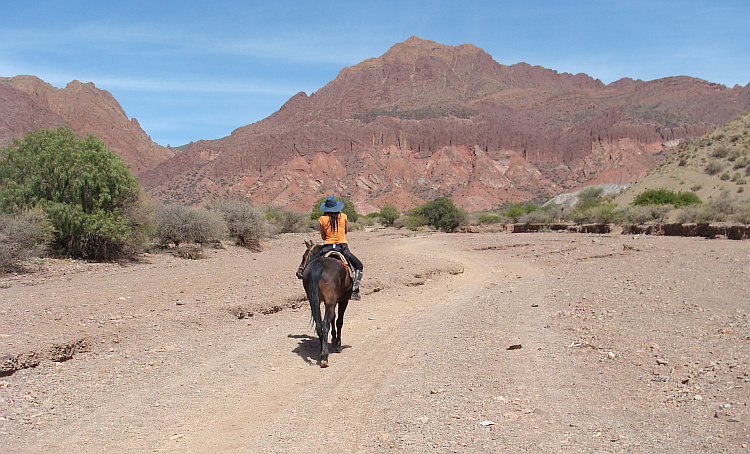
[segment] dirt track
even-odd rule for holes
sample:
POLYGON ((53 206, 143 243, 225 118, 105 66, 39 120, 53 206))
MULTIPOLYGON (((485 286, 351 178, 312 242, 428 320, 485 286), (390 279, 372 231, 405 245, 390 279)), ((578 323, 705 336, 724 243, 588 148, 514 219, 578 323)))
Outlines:
POLYGON ((300 282, 294 278, 306 235, 291 235, 272 240, 264 253, 254 254, 233 248, 210 252, 205 260, 189 261, 156 254, 129 266, 46 261, 40 274, 0 278, 0 356, 35 351, 40 364, 0 378, 0 452, 61 453, 138 452, 311 452, 321 450, 357 453, 402 452, 747 452, 750 444, 750 241, 616 235, 480 233, 472 234, 413 233, 388 229, 351 234, 352 249, 365 263, 362 301, 350 303, 343 331, 344 352, 331 356, 331 368, 317 366, 316 343, 300 282), (51 361, 55 345, 74 346, 68 361, 51 361))

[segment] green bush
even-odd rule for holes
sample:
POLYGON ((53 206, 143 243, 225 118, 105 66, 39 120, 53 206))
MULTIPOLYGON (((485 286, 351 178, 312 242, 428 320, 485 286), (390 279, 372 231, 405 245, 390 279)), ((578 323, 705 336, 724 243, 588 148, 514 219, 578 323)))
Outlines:
POLYGON ((383 225, 392 226, 397 219, 402 215, 396 206, 390 204, 386 204, 381 208, 379 213, 380 221, 383 225))
POLYGON ((517 203, 515 204, 509 204, 502 214, 508 218, 513 222, 519 222, 520 217, 524 215, 532 212, 538 210, 538 206, 532 204, 522 203, 517 203))
POLYGON ((150 226, 138 219, 127 217, 136 212, 143 199, 140 186, 124 161, 108 149, 104 143, 91 134, 80 140, 70 128, 62 127, 52 130, 38 130, 27 133, 22 139, 14 139, 12 145, 0 150, 0 212, 14 214, 37 208, 45 212, 53 227, 52 247, 57 252, 87 259, 106 260, 120 258, 136 251, 150 226))
POLYGON ((39 210, 34 210, 18 215, 0 214, 0 273, 23 270, 22 262, 32 257, 42 254, 45 245, 51 237, 51 228, 45 214, 39 210))
POLYGON ((178 249, 182 243, 192 243, 203 244, 219 242, 226 235, 228 230, 227 225, 222 216, 218 213, 199 208, 193 208, 177 205, 166 205, 159 208, 156 213, 156 230, 155 234, 156 242, 163 247, 172 244, 178 249))
POLYGON ((578 201, 576 205, 576 209, 585 210, 597 206, 603 203, 603 198, 604 190, 601 188, 594 187, 591 187, 580 190, 577 195, 578 201))
POLYGON ((258 209, 247 203, 236 201, 225 201, 213 205, 211 208, 221 214, 227 227, 230 237, 234 240, 237 245, 256 251, 261 251, 261 240, 269 236, 269 223, 266 214, 262 210, 258 209))
MULTIPOLYGON (((425 226, 429 224, 426 218, 424 218, 420 213, 410 212, 408 216, 406 216, 404 223, 404 227, 410 230, 416 230, 421 227, 425 226)), ((400 218, 400 220, 404 218, 400 218)), ((393 224, 396 225, 397 223, 393 224)))
POLYGON ((480 225, 495 224, 502 223, 503 219, 500 215, 485 213, 480 213, 477 221, 480 225))
POLYGON ((613 204, 601 204, 595 206, 582 209, 580 208, 574 210, 570 215, 570 219, 577 224, 587 224, 591 223, 596 224, 620 223, 622 217, 621 213, 617 211, 617 206, 613 204))
POLYGON ((439 197, 412 210, 413 215, 420 216, 425 220, 426 224, 447 232, 452 232, 461 225, 465 224, 466 220, 466 216, 456 207, 451 199, 446 197, 439 197))
MULTIPOLYGON (((352 202, 346 198, 342 197, 337 197, 337 201, 345 203, 342 212, 347 214, 348 220, 352 222, 356 222, 359 216, 352 202)), ((324 213, 320 210, 320 206, 326 201, 326 197, 321 197, 314 203, 310 217, 311 220, 318 220, 324 213)))
POLYGON ((665 189, 651 189, 638 194, 633 200, 632 205, 638 206, 655 205, 671 205, 677 208, 694 204, 700 204, 701 202, 700 198, 692 192, 685 192, 681 191, 677 192, 665 189))

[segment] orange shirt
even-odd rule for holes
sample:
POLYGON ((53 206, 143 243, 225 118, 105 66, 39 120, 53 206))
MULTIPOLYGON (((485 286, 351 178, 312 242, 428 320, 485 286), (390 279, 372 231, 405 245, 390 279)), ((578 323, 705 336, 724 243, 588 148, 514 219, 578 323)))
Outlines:
POLYGON ((330 217, 324 213, 319 219, 321 233, 325 235, 325 239, 324 244, 335 244, 348 243, 345 236, 347 224, 347 215, 341 211, 338 215, 337 229, 334 233, 330 224, 330 217))

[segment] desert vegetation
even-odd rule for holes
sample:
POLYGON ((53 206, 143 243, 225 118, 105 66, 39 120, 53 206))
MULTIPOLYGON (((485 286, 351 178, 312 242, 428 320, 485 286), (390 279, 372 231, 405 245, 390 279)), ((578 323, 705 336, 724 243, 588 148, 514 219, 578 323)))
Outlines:
MULTIPOLYGON (((89 259, 103 260, 116 259, 136 253, 151 226, 142 208, 144 197, 137 180, 131 174, 128 166, 101 141, 91 134, 80 140, 70 128, 62 127, 51 130, 31 131, 0 151, 0 212, 17 220, 30 219, 23 214, 31 210, 43 213, 51 228, 50 250, 59 254, 89 259)), ((33 218, 41 220, 41 215, 33 218)))

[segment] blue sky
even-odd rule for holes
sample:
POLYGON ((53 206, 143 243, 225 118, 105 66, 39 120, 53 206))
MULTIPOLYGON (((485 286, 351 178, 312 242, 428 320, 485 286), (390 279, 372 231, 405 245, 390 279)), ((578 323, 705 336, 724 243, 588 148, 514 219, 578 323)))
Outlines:
POLYGON ((392 45, 414 36, 448 45, 475 44, 503 65, 525 62, 562 72, 585 73, 606 83, 625 77, 648 80, 681 74, 731 86, 750 84, 750 0, 654 0, 390 1, 200 1, 36 0, 32 2, 1 0, 3 16, 0 77, 32 74, 59 88, 74 80, 90 82, 114 95, 129 117, 136 117, 145 131, 159 144, 177 146, 194 140, 219 138, 230 134, 232 130, 267 117, 298 91, 313 93, 335 77, 342 68, 385 53, 392 45))

